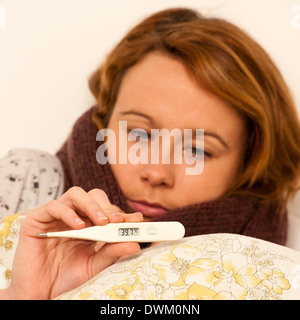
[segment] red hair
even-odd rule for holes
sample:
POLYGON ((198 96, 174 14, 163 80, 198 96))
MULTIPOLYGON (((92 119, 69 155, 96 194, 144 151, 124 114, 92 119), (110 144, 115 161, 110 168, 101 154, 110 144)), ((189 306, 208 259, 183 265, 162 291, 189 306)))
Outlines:
POLYGON ((92 75, 89 81, 90 88, 98 103, 98 108, 93 116, 93 120, 99 128, 106 125, 115 104, 122 79, 126 71, 151 51, 158 50, 179 59, 197 80, 199 85, 225 100, 246 119, 248 136, 241 165, 240 173, 232 187, 225 195, 240 194, 271 202, 284 209, 288 200, 299 187, 300 165, 300 126, 294 102, 284 81, 279 71, 266 52, 240 28, 222 19, 204 17, 196 11, 181 8, 165 10, 154 14, 143 21, 134 28, 121 40, 107 57, 105 61, 92 75))

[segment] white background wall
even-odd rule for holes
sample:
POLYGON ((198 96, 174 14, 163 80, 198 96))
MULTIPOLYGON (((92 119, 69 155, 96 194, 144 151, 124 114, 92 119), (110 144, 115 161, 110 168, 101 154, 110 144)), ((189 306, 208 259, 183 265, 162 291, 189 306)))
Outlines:
POLYGON ((129 29, 146 16, 156 11, 173 6, 185 6, 197 9, 204 13, 225 17, 248 31, 271 55, 278 65, 291 89, 300 111, 300 0, 153 0, 149 1, 131 0, 0 0, 0 157, 4 156, 8 150, 18 147, 29 147, 41 149, 53 153, 58 149, 67 136, 72 125, 79 115, 92 105, 94 101, 88 89, 87 82, 88 77, 114 45, 129 29), (6 19, 4 27, 1 13, 5 12, 6 19))
MULTIPOLYGON (((87 79, 114 45, 131 27, 150 14, 162 9, 178 6, 184 6, 197 9, 205 14, 223 17, 243 28, 251 35, 269 52, 283 74, 291 90, 300 113, 300 0, 154 0, 148 1, 132 0, 0 0, 0 157, 4 156, 10 149, 21 147, 35 148, 54 153, 61 145, 68 135, 75 120, 95 102, 88 89, 87 79)), ((297 201, 300 209, 300 196, 297 201)))
MULTIPOLYGON (((11 149, 21 147, 35 148, 54 153, 61 145, 66 138, 78 116, 93 104, 94 100, 88 89, 87 79, 114 45, 131 27, 150 14, 162 9, 179 6, 191 7, 209 15, 223 17, 243 28, 259 42, 270 54, 283 74, 293 95, 300 115, 300 0, 154 0, 148 1, 132 0, 0 0, 0 159, 11 149)), ((291 206, 291 211, 300 216, 300 192, 291 206)))
MULTIPOLYGON (((21 147, 35 148, 54 153, 63 143, 76 119, 95 102, 88 89, 87 78, 100 63, 113 46, 128 30, 145 17, 159 10, 171 7, 184 6, 200 10, 204 14, 226 18, 244 29, 251 35, 269 52, 281 71, 293 95, 300 115, 300 0, 154 0, 148 1, 133 0, 0 0, 0 159, 11 149, 21 147)), ((300 221, 290 220, 290 244, 296 243, 300 251, 300 221)), ((292 213, 300 216, 300 192, 290 206, 292 213)))

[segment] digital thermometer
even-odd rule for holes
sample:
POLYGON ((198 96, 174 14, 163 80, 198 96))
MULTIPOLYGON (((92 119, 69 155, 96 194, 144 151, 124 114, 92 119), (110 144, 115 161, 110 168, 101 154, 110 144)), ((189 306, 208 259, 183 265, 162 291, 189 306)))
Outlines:
POLYGON ((185 229, 181 223, 172 221, 170 222, 144 222, 140 223, 136 222, 128 223, 112 223, 102 226, 95 226, 77 230, 72 230, 55 232, 39 233, 37 237, 48 237, 71 238, 105 242, 109 243, 124 242, 154 242, 178 240, 184 237, 185 229))

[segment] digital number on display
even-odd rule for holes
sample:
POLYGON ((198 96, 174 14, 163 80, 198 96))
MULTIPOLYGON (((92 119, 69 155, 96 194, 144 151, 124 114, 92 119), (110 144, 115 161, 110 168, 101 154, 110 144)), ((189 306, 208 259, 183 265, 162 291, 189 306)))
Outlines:
POLYGON ((119 228, 119 236, 138 236, 139 234, 139 228, 119 228))

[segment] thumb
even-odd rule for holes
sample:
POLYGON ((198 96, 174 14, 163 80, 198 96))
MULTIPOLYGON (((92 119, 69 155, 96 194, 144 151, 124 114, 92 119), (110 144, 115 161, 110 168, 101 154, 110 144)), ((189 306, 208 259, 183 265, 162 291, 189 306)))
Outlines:
POLYGON ((92 277, 99 273, 101 271, 113 264, 121 258, 127 256, 138 254, 140 251, 140 244, 133 242, 127 242, 122 243, 107 243, 104 245, 95 253, 93 261, 92 272, 92 277))

